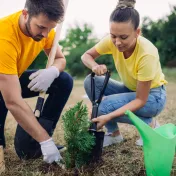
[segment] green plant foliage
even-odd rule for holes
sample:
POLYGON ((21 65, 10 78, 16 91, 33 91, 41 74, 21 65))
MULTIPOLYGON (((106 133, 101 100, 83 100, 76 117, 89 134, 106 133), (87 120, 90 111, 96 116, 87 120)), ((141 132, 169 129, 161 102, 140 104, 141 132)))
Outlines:
MULTIPOLYGON (((97 38, 93 37, 93 30, 91 26, 87 24, 85 24, 82 26, 76 25, 75 27, 68 29, 68 30, 66 34, 66 38, 58 43, 64 48, 62 49, 66 57, 67 62, 67 66, 66 67, 69 72, 73 76, 84 77, 91 72, 89 68, 85 67, 81 60, 81 56, 88 50, 94 46, 99 41, 97 38)), ((105 64, 111 71, 115 70, 115 69, 112 57, 111 55, 106 55, 102 56, 96 60, 99 63, 105 64)))
POLYGON ((29 69, 44 69, 46 66, 47 60, 48 58, 44 52, 45 51, 41 51, 37 57, 34 61, 30 66, 29 69))
POLYGON ((63 120, 64 136, 65 141, 67 150, 66 149, 65 159, 66 167, 69 168, 75 167, 79 168, 91 160, 90 159, 91 150, 95 144, 95 138, 94 136, 90 134, 88 130, 91 122, 89 121, 88 116, 88 111, 86 105, 82 105, 82 101, 76 104, 73 108, 71 108, 67 111, 65 113, 62 117, 63 120))
POLYGON ((158 49, 159 50, 160 58, 162 66, 173 66, 173 64, 176 65, 176 21, 176 5, 175 7, 171 7, 171 13, 164 18, 162 18, 156 21, 156 22, 151 20, 150 18, 145 17, 143 20, 142 28, 142 32, 143 36, 150 40, 158 49))
MULTIPOLYGON (((171 8, 171 13, 163 18, 156 21, 152 21, 149 17, 145 17, 142 22, 142 35, 148 39, 158 48, 161 62, 162 66, 172 66, 172 67, 176 66, 176 27, 176 5, 171 8)), ((99 40, 97 37, 93 36, 93 27, 85 23, 81 26, 77 24, 67 30, 65 38, 59 42, 62 47, 62 49, 67 61, 66 70, 73 76, 85 77, 90 71, 89 69, 84 66, 81 60, 81 57, 84 53, 86 51, 95 45, 99 40)), ((28 69, 36 69, 45 68, 47 60, 47 58, 43 51, 37 56, 36 59, 28 69)), ((106 65, 112 72, 115 71, 113 60, 111 55, 104 55, 97 59, 97 63, 102 63, 106 65)))

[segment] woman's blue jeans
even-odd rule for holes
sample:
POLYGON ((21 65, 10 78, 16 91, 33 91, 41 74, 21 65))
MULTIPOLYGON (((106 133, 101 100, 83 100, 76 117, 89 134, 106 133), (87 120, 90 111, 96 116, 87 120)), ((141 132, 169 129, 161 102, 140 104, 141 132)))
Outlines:
MULTIPOLYGON (((99 116, 108 114, 120 108, 130 102, 136 98, 136 92, 130 90, 121 83, 112 79, 109 79, 109 81, 105 91, 103 100, 102 101, 99 106, 98 115, 99 116)), ((163 109, 166 103, 166 91, 165 86, 161 86, 156 88, 151 89, 146 103, 145 106, 134 112, 138 117, 146 123, 149 124, 152 122, 152 118, 158 115, 163 109)), ((108 133, 111 133, 117 130, 118 130, 118 124, 116 123, 124 123, 133 124, 130 120, 126 115, 122 115, 124 116, 117 117, 110 121, 105 125, 107 129, 108 133)), ((95 76, 95 99, 97 99, 102 88, 104 80, 104 76, 95 76)), ((89 74, 85 79, 84 83, 84 87, 87 94, 90 100, 91 100, 91 78, 89 74)))

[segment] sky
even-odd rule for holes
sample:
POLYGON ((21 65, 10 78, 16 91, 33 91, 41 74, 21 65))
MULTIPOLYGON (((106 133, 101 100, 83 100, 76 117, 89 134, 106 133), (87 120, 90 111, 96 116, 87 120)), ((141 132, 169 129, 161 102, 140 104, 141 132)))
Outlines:
MULTIPOLYGON (((104 36, 105 34, 109 32, 109 17, 111 13, 115 7, 118 1, 119 0, 69 0, 69 2, 66 13, 65 18, 63 25, 61 34, 61 38, 64 38, 66 32, 69 27, 74 27, 75 24, 84 24, 85 22, 89 24, 93 27, 93 31, 96 36, 100 38, 104 36)), ((170 13, 170 5, 176 5, 176 0, 135 0, 137 1, 135 7, 138 11, 141 17, 141 19, 146 16, 150 17, 151 19, 156 20, 159 18, 161 18, 170 13)), ((4 16, 8 15, 22 9, 24 7, 25 1, 26 0, 0 0, 1 3, 0 8, 0 18, 4 16)))

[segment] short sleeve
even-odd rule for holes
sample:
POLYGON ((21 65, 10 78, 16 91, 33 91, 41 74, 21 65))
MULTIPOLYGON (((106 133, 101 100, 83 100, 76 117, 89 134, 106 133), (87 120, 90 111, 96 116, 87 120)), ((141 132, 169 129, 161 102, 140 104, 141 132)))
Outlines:
POLYGON ((137 80, 142 81, 149 81, 154 79, 156 75, 158 66, 158 58, 151 55, 146 55, 148 56, 144 56, 141 60, 138 65, 137 80))
POLYGON ((100 42, 95 45, 95 48, 97 52, 101 55, 110 54, 112 54, 112 42, 110 36, 109 35, 105 37, 100 41, 100 42))
POLYGON ((17 56, 18 56, 16 48, 9 42, 4 40, 0 40, 0 47, 1 45, 0 54, 0 73, 5 74, 12 74, 16 75, 18 74, 17 67, 17 56))
POLYGON ((55 30, 53 29, 52 29, 49 34, 46 40, 45 44, 44 49, 49 49, 53 46, 52 45, 54 38, 55 34, 55 30))

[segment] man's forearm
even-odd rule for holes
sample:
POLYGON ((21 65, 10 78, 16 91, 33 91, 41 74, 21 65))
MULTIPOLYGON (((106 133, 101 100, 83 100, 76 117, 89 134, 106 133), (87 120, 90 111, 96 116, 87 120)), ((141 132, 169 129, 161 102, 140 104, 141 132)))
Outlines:
POLYGON ((9 111, 10 111, 16 120, 25 131, 33 137, 36 141, 41 142, 46 140, 50 138, 50 137, 43 127, 39 124, 34 114, 30 108, 25 102, 22 98, 20 101, 10 104, 8 106, 9 111))
POLYGON ((24 130, 32 136, 35 140, 39 142, 49 139, 49 135, 47 133, 38 122, 29 106, 28 106, 24 100, 21 95, 21 88, 19 83, 19 79, 17 75, 10 75, 0 74, 0 90, 1 92, 7 108, 12 114, 16 120, 24 130), (13 88, 13 92, 12 90, 13 88))

